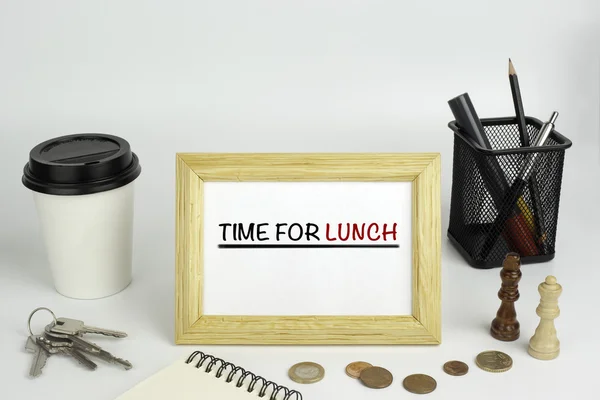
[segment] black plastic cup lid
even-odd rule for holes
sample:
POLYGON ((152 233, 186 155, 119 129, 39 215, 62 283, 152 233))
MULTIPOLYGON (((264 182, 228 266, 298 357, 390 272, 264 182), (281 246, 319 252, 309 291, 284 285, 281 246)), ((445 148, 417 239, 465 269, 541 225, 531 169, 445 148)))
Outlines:
POLYGON ((124 139, 107 134, 83 133, 54 138, 39 144, 30 151, 29 162, 25 165, 22 180, 23 184, 32 191, 55 195, 80 195, 96 193, 115 189, 130 183, 140 175, 141 169, 138 158, 131 150, 129 143, 124 139))

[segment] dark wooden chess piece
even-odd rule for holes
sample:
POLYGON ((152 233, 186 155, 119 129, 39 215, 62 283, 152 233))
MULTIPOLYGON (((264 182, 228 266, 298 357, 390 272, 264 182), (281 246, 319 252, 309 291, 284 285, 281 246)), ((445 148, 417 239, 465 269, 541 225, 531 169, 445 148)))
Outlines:
POLYGON ((520 335, 520 325, 518 321, 514 304, 519 298, 518 284, 522 275, 520 269, 520 256, 516 253, 508 253, 503 262, 503 266, 500 274, 502 281, 501 289, 499 290, 498 295, 502 302, 497 312, 496 318, 492 321, 490 331, 492 336, 496 339, 503 341, 513 341, 518 339, 520 335))

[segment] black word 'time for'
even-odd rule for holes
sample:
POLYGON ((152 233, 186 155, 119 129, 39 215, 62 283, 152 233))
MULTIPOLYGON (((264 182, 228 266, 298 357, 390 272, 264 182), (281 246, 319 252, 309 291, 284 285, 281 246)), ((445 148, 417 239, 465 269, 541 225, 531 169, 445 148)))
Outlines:
MULTIPOLYGON (((228 232, 231 232, 234 241, 250 240, 251 241, 264 241, 269 240, 267 233, 264 229, 270 223, 251 223, 246 227, 241 223, 222 223, 218 225, 222 228, 222 240, 227 241, 228 232), (231 231, 227 230, 231 227, 231 231)), ((311 223, 306 223, 306 230, 301 224, 297 223, 288 224, 286 223, 276 223, 276 240, 279 241, 281 235, 285 235, 290 239, 294 241, 300 241, 304 235, 307 240, 313 239, 320 240, 316 234, 318 231, 318 225, 311 223), (283 227, 288 227, 286 232, 282 231, 283 227)))

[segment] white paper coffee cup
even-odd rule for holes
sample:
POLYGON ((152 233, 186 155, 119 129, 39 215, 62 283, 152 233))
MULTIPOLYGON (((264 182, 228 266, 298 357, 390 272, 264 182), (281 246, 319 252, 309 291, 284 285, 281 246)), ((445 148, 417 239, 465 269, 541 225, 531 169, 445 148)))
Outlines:
POLYGON ((106 297, 120 292, 130 284, 132 276, 132 254, 134 199, 134 181, 141 172, 138 158, 131 150, 128 142, 115 136, 102 134, 78 134, 55 138, 40 144, 31 151, 29 161, 24 169, 23 184, 32 190, 52 275, 56 290, 64 296, 80 299, 92 299, 106 297))

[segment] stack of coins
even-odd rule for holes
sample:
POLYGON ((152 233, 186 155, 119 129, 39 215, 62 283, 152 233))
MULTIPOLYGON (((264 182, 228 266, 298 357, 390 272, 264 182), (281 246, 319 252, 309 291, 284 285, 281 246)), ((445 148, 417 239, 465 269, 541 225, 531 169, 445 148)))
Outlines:
POLYGON ((390 386, 393 380, 393 376, 387 369, 373 365, 367 362, 361 361, 356 361, 346 365, 346 373, 350 378, 358 379, 367 387, 374 389, 381 389, 390 386))

